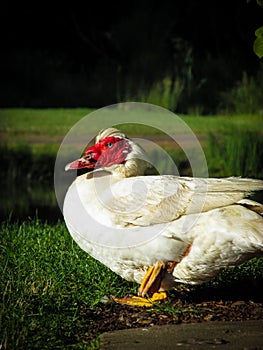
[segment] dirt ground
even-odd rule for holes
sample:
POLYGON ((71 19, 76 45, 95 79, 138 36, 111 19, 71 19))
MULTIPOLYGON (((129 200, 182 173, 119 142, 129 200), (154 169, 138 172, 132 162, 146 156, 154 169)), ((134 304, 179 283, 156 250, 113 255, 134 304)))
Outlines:
POLYGON ((106 303, 102 303, 93 308, 87 310, 84 306, 82 312, 86 325, 85 340, 93 339, 94 335, 117 330, 146 327, 192 323, 211 322, 217 321, 222 322, 229 322, 255 320, 263 320, 263 302, 259 286, 253 290, 253 286, 249 285, 240 287, 233 285, 231 290, 217 290, 206 290, 200 293, 196 291, 192 293, 171 293, 168 298, 168 301, 152 308, 130 307, 132 306, 119 305, 112 301, 106 303), (247 295, 249 289, 251 292, 251 300, 247 295))

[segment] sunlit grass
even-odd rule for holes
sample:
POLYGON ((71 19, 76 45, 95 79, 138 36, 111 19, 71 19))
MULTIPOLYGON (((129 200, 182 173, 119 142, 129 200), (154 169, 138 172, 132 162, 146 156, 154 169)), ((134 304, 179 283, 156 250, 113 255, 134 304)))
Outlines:
MULTIPOLYGON (((87 331, 86 319, 82 309, 91 310, 98 305, 103 297, 112 295, 123 296, 129 294, 135 294, 138 286, 137 284, 127 282, 96 261, 78 247, 72 240, 64 224, 58 223, 52 226, 35 219, 21 224, 5 222, 1 226, 1 253, 0 258, 1 276, 0 285, 1 301, 0 322, 1 336, 0 343, 4 349, 53 349, 57 348, 86 349, 90 347, 84 335, 87 331)), ((254 259, 236 268, 228 270, 219 275, 209 286, 214 285, 216 289, 237 280, 251 281, 260 281, 263 264, 263 259, 254 259)), ((155 308, 157 312, 166 313, 168 316, 177 312, 169 302, 155 308)), ((90 345, 94 349, 98 348, 98 334, 94 334, 94 338, 90 345)), ((197 293, 203 293, 206 287, 198 288, 197 293)))
MULTIPOLYGON (((82 118, 95 110, 90 109, 75 108, 77 109, 0 109, 0 133, 6 133, 10 142, 16 142, 15 137, 19 138, 28 135, 41 137, 42 136, 65 136, 72 126, 82 118)), ((255 131, 263 130, 263 118, 259 115, 238 115, 216 116, 178 115, 195 133, 200 133, 215 132, 219 133, 231 132, 237 129, 255 131)), ((127 133, 141 135, 158 135, 160 131, 144 126, 132 124, 125 126, 127 133)), ((123 110, 114 110, 114 114, 119 113, 121 117, 123 110)))
POLYGON ((65 135, 74 124, 80 119, 92 111, 91 109, 26 109, 21 109, 17 108, 13 109, 0 109, 0 132, 6 133, 10 136, 29 135, 47 135, 51 136, 58 135, 65 135))
POLYGON ((5 349, 28 349, 33 348, 46 349, 63 348, 67 346, 75 346, 81 342, 81 333, 84 337, 83 329, 86 325, 76 321, 80 318, 80 311, 81 307, 91 308, 99 302, 104 295, 125 294, 132 286, 107 269, 84 252, 73 242, 63 223, 51 226, 35 220, 26 222, 20 225, 7 223, 1 225, 1 253, 0 257, 1 275, 0 287, 2 304, 1 309, 1 321, 0 328, 3 337, 0 341, 5 349))

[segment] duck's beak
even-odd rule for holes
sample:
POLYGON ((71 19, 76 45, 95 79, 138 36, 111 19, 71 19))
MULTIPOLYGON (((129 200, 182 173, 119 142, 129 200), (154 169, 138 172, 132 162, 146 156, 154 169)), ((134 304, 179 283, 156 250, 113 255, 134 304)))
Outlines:
POLYGON ((84 168, 93 169, 95 168, 96 160, 93 159, 93 158, 86 155, 72 162, 67 164, 65 167, 65 171, 76 169, 82 169, 84 168))

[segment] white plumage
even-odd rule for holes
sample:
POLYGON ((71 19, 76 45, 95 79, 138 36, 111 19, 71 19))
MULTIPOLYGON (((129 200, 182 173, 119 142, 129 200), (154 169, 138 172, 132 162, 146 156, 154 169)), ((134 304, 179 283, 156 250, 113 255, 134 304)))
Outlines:
POLYGON ((263 255, 263 205, 243 198, 252 192, 263 189, 263 181, 237 178, 215 179, 188 178, 168 175, 156 176, 143 176, 144 171, 148 165, 142 149, 115 129, 107 129, 98 135, 95 145, 87 150, 82 158, 68 165, 66 169, 91 168, 93 172, 79 176, 68 189, 64 204, 64 215, 67 226, 74 240, 88 253, 127 280, 143 284, 138 294, 143 296, 172 288, 179 282, 194 284, 206 282, 216 275, 222 268, 236 265, 255 256, 263 255), (145 288, 145 275, 150 266, 161 266, 157 273, 145 288))

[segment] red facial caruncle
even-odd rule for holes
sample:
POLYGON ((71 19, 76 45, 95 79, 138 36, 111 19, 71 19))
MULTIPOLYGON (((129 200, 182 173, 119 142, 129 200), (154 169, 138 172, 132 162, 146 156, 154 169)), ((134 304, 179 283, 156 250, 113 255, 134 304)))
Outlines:
POLYGON ((131 146, 128 140, 120 137, 112 136, 108 136, 103 139, 93 146, 86 149, 84 153, 83 157, 74 161, 66 166, 66 170, 75 169, 80 169, 85 168, 92 169, 104 167, 109 167, 115 164, 121 164, 125 163, 127 156, 131 151, 131 146))

